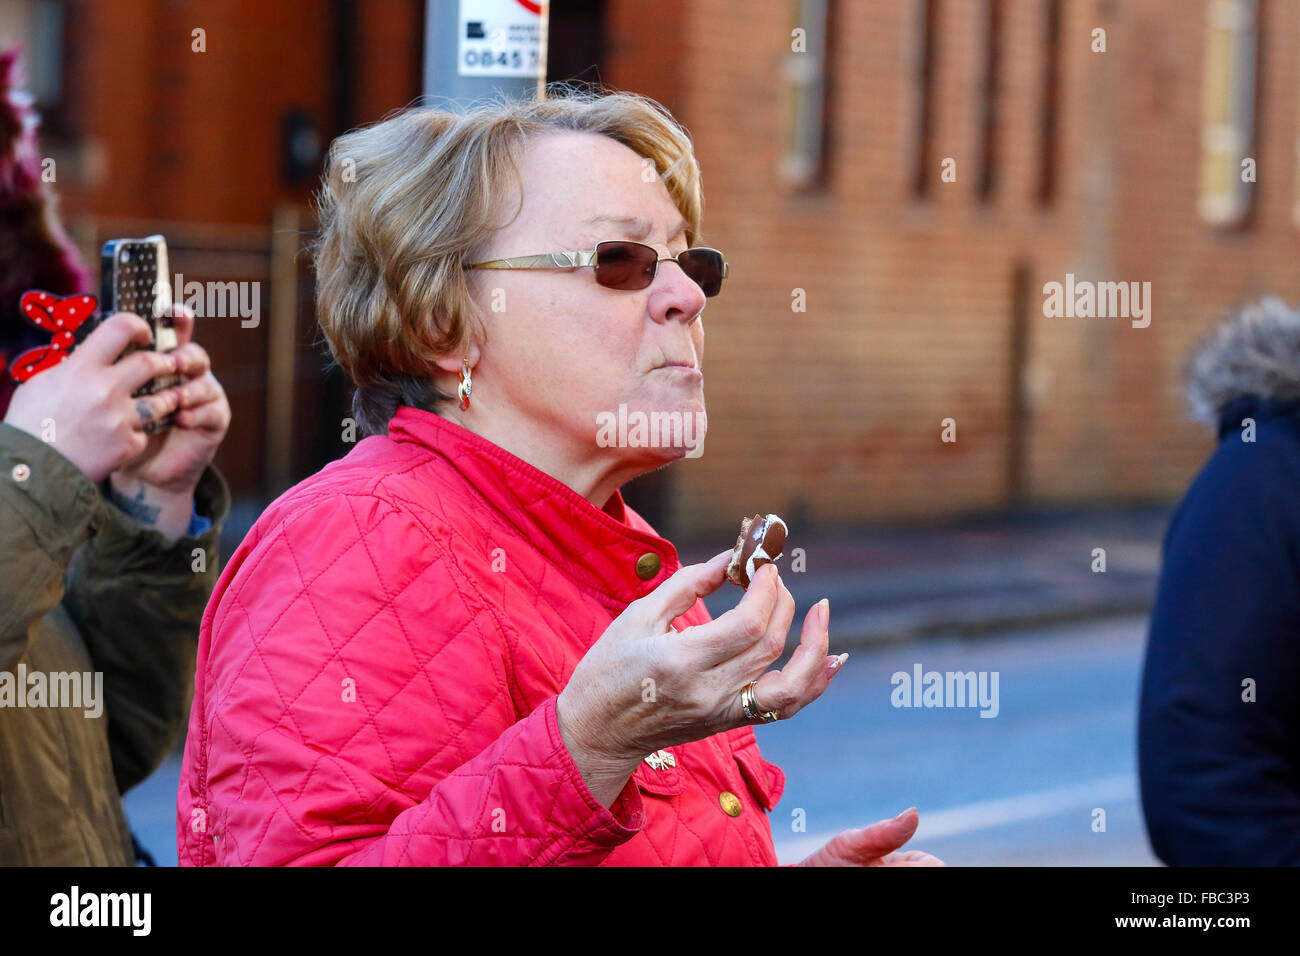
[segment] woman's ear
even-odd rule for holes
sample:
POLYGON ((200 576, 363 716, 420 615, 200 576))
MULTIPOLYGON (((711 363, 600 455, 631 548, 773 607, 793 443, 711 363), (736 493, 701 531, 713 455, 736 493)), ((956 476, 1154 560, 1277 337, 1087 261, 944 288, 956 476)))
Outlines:
POLYGON ((470 342, 459 348, 445 353, 435 359, 435 364, 440 370, 452 374, 458 374, 462 369, 462 360, 468 360, 471 369, 477 366, 481 353, 477 342, 470 342))
POLYGON ((461 314, 460 321, 462 325, 460 345, 438 356, 435 360, 435 365, 441 371, 457 375, 462 369, 462 359, 468 359, 471 368, 477 367, 481 354, 480 344, 486 339, 486 331, 480 317, 477 304, 472 300, 461 314))

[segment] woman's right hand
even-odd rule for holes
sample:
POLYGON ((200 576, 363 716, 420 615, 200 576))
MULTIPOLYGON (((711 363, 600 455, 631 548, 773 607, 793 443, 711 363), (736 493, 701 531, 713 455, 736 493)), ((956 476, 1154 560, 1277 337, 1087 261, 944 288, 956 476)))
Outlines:
POLYGON ((743 685, 758 678, 755 694, 759 706, 788 718, 822 695, 843 659, 828 655, 828 601, 817 602, 805 616, 800 643, 783 670, 763 673, 783 652, 795 611, 795 600, 784 586, 774 564, 761 567, 737 606, 708 623, 675 631, 670 623, 723 584, 731 550, 705 563, 683 567, 652 592, 628 606, 581 659, 556 703, 562 738, 595 796, 606 808, 615 800, 638 763, 652 752, 756 722, 745 717, 739 698, 743 685))
POLYGON ((3 422, 46 440, 96 484, 147 447, 146 425, 177 410, 182 393, 175 387, 153 395, 133 398, 132 393, 156 377, 179 371, 176 354, 144 350, 153 344, 153 333, 147 321, 131 313, 116 313, 97 326, 65 360, 19 386, 14 393, 3 422), (123 356, 128 345, 142 346, 142 350, 123 356))

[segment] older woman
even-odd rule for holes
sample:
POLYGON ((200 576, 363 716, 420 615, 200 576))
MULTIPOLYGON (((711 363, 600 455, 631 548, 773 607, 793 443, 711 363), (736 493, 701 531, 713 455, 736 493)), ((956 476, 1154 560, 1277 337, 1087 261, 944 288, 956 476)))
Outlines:
MULTIPOLYGON (((775 864, 768 816, 785 786, 781 770, 761 757, 740 688, 757 679, 754 704, 787 719, 821 695, 844 659, 828 655, 828 603, 822 600, 805 615, 800 645, 783 671, 766 670, 782 652, 796 607, 775 566, 762 567, 735 608, 712 621, 700 598, 722 586, 728 556, 681 568, 675 548, 622 501, 621 484, 689 453, 685 429, 655 446, 611 447, 596 438, 602 412, 659 413, 703 420, 703 309, 726 275, 721 253, 700 246, 701 178, 687 133, 652 100, 570 91, 559 99, 493 103, 461 114, 419 109, 341 138, 332 147, 321 204, 323 233, 317 256, 320 322, 335 357, 356 383, 355 418, 370 438, 271 504, 230 560, 205 616, 177 815, 183 864, 775 864)), ((917 827, 914 813, 838 836, 809 863, 938 862, 922 853, 893 853, 917 827)))

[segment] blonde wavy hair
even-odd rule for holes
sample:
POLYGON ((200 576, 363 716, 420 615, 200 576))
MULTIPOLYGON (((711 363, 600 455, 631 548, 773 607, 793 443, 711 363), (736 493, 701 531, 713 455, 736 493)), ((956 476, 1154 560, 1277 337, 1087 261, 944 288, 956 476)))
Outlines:
POLYGON ((432 411, 452 397, 434 386, 435 358, 464 346, 471 333, 471 281, 462 266, 479 260, 501 214, 497 201, 510 177, 521 186, 517 161, 522 147, 532 136, 578 130, 608 136, 651 161, 686 223, 688 244, 696 245, 703 211, 701 176, 690 135, 659 102, 639 95, 553 82, 542 99, 501 97, 460 109, 412 108, 337 138, 330 147, 317 206, 321 230, 314 248, 318 321, 334 359, 357 386, 352 408, 359 428, 366 434, 384 433, 398 406, 408 405, 432 411))

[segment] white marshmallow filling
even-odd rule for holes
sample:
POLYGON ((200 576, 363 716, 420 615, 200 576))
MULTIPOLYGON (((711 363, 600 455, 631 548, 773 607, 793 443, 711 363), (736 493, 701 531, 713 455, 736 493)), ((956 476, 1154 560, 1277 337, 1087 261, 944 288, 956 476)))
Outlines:
MULTIPOLYGON (((784 522, 776 514, 767 514, 762 527, 762 533, 758 545, 745 563, 745 569, 746 579, 752 582, 757 569, 755 563, 756 559, 762 559, 768 562, 773 562, 779 558, 784 551, 780 551, 774 556, 768 555, 764 548, 768 535, 774 525, 779 524, 788 537, 788 529, 784 522)), ((754 529, 750 528, 751 535, 754 529)))

